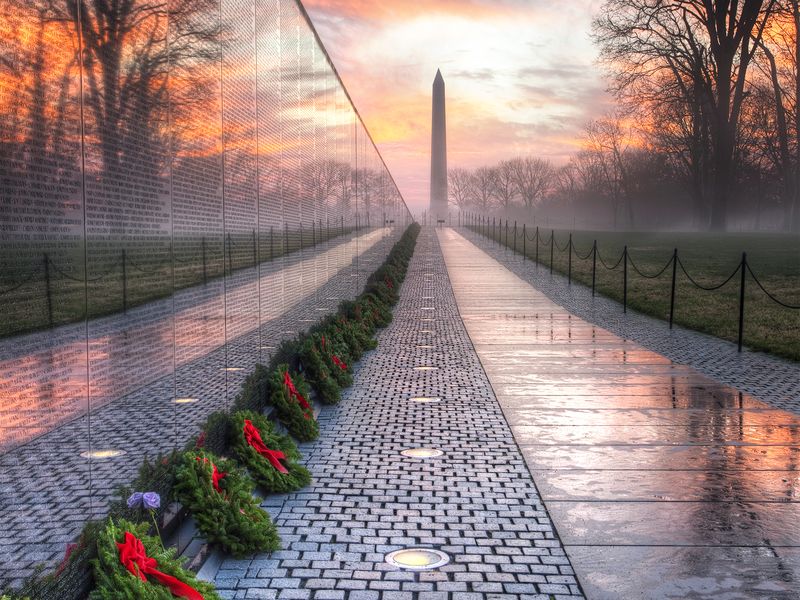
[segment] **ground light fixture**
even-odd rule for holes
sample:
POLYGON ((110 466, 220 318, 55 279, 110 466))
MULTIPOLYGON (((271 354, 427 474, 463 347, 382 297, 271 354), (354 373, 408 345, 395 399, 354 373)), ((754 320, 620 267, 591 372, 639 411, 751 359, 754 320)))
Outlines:
POLYGON ((176 404, 190 404, 198 402, 200 400, 197 398, 187 397, 183 397, 181 398, 175 398, 172 402, 176 404))
POLYGON ((421 349, 432 349, 436 347, 433 345, 416 345, 416 348, 421 349))
POLYGON ((435 397, 419 396, 417 397, 413 397, 409 398, 410 401, 420 403, 436 403, 441 402, 441 397, 435 397))
POLYGON ((423 447, 419 447, 415 448, 412 448, 401 451, 401 455, 411 458, 421 458, 421 459, 438 457, 444 455, 443 451, 435 448, 423 447))
POLYGON ((414 367, 414 370, 421 371, 425 371, 438 370, 438 367, 434 366, 430 366, 425 365, 421 366, 418 366, 414 367))
POLYGON ((238 372, 243 370, 243 368, 241 367, 223 367, 222 370, 228 372, 238 372))
POLYGON ((429 548, 406 548, 389 553, 385 557, 385 561, 390 565, 404 569, 418 571, 436 569, 449 563, 450 559, 448 555, 441 551, 429 548))
POLYGON ((116 449, 99 449, 83 452, 80 455, 81 457, 93 460, 98 460, 115 458, 127 454, 127 451, 116 449))

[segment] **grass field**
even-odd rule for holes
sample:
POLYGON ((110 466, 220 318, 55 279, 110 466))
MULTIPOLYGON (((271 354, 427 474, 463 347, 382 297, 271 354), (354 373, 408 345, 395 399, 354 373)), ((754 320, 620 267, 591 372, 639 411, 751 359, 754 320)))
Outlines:
MULTIPOLYGON (((696 282, 706 287, 718 285, 727 279, 740 263, 743 252, 747 252, 747 262, 766 290, 786 304, 800 306, 800 236, 777 233, 738 233, 722 234, 659 232, 602 232, 582 231, 573 233, 572 279, 590 286, 592 279, 592 244, 597 241, 598 255, 610 268, 618 262, 626 244, 628 248, 628 306, 640 312, 667 320, 669 315, 672 269, 671 265, 656 279, 647 279, 635 271, 634 266, 646 275, 655 275, 669 262, 675 247, 685 269, 696 282)), ((737 341, 740 285, 740 273, 718 291, 704 291, 692 284, 678 266, 676 280, 675 323, 732 341, 737 341)), ((745 309, 744 346, 800 361, 800 310, 787 309, 772 301, 761 291, 748 272, 745 284, 745 309)), ((596 274, 596 291, 620 302, 623 296, 623 271, 621 263, 616 270, 607 270, 598 259, 596 274)), ((569 232, 556 231, 553 255, 553 269, 566 275, 569 267, 568 251, 569 232)), ((547 269, 550 265, 550 230, 540 231, 539 260, 547 269)), ((536 257, 535 233, 532 229, 525 244, 525 252, 532 259, 536 257)), ((522 230, 519 226, 516 242, 517 252, 523 252, 522 230)), ((514 229, 509 227, 508 246, 514 248, 514 229)), ((504 230, 501 241, 505 245, 506 239, 504 230)))
POLYGON ((263 233, 257 241, 245 234, 204 243, 200 239, 184 240, 176 244, 173 265, 168 243, 141 243, 127 248, 124 272, 121 243, 105 242, 103 246, 94 243, 89 250, 89 284, 85 284, 83 240, 73 240, 71 244, 54 242, 50 245, 36 244, 26 248, 20 246, 0 248, 0 329, 0 338, 83 320, 87 314, 91 318, 112 314, 158 299, 171 296, 175 291, 201 284, 238 270, 253 267, 256 262, 264 263, 354 232, 354 227, 319 229, 312 238, 311 232, 288 231, 288 235, 263 233), (49 257, 47 272, 44 266, 45 252, 49 257))

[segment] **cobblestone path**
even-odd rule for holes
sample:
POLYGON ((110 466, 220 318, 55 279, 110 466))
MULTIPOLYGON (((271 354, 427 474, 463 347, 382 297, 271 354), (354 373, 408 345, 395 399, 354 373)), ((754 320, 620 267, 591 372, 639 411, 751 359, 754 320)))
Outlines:
MULTIPOLYGON (((763 600, 794 600, 800 597, 800 502, 798 496, 800 437, 800 418, 698 372, 692 365, 665 357, 629 339, 578 317, 535 288, 452 229, 438 232, 460 314, 587 597, 593 600, 763 600)), ((724 357, 707 361, 724 370, 725 361, 738 360, 728 347, 724 357)), ((763 382, 772 381, 773 374, 764 372, 763 382)), ((643 322, 636 325, 640 335, 645 328, 643 322)), ((792 389, 788 379, 781 390, 792 389)), ((701 354, 689 352, 690 361, 701 354)))
POLYGON ((460 318, 434 232, 423 230, 391 325, 381 333, 379 349, 365 356, 357 369, 354 386, 348 390, 339 406, 322 409, 322 438, 302 448, 314 477, 312 485, 299 493, 268 499, 265 505, 275 516, 286 549, 247 560, 224 560, 214 580, 225 598, 269 598, 342 600, 480 600, 487 598, 519 598, 543 600, 581 597, 573 572, 460 318), (434 571, 406 572, 383 562, 386 552, 417 545, 437 548, 449 554, 452 562, 434 571), (407 458, 399 453, 418 446, 440 449, 444 455, 431 459, 407 458), (419 397, 436 398, 439 402, 417 402, 419 397))

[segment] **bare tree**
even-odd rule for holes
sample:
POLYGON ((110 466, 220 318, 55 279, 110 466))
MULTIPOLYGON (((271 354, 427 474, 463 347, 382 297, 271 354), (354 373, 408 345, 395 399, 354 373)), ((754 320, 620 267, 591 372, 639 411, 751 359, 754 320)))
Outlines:
POLYGON ((496 168, 492 168, 483 166, 478 168, 472 173, 469 181, 468 192, 472 205, 479 210, 485 212, 491 207, 495 186, 496 168))
POLYGON ((761 81, 756 81, 754 94, 757 107, 755 114, 760 121, 759 147, 780 178, 785 228, 796 233, 800 233, 800 111, 797 106, 800 95, 800 79, 798 75, 798 61, 800 57, 800 0, 779 0, 771 25, 766 31, 759 44, 760 51, 755 62, 762 76, 761 81))
POLYGON ((471 179, 471 175, 469 171, 459 168, 453 168, 448 170, 448 191, 449 203, 462 211, 469 207, 471 199, 470 195, 471 179))
POLYGON ((533 208, 544 199, 546 193, 550 190, 554 177, 554 169, 548 160, 530 157, 514 159, 510 161, 514 184, 525 206, 532 215, 533 208))
POLYGON ((633 204, 632 183, 627 168, 625 157, 628 147, 628 141, 620 112, 589 122, 586 127, 586 148, 595 153, 601 166, 614 213, 614 227, 617 228, 617 215, 620 208, 624 208, 627 221, 628 228, 633 229, 635 225, 633 204))
POLYGON ((518 196, 518 191, 514 175, 514 169, 512 161, 508 160, 504 160, 495 167, 495 171, 493 183, 493 195, 499 205, 504 211, 507 214, 514 201, 518 196))
POLYGON ((725 229, 728 198, 732 187, 737 130, 745 94, 747 72, 777 0, 606 0, 593 26, 594 36, 601 48, 601 58, 614 77, 613 91, 624 101, 640 104, 657 99, 660 86, 673 84, 682 89, 688 101, 699 102, 699 108, 707 113, 712 144, 714 181, 711 205, 710 225, 713 230, 725 229))

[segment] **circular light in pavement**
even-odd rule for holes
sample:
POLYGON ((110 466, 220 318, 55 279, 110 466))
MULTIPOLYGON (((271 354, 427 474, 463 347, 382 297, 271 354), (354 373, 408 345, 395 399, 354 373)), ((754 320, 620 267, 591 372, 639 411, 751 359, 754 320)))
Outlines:
POLYGON ((190 404, 198 402, 200 400, 197 398, 192 398, 187 397, 183 398, 175 398, 172 403, 179 404, 190 404))
POLYGON ((421 403, 434 403, 442 401, 440 397, 426 397, 422 396, 420 397, 411 397, 410 400, 414 402, 421 403))
POLYGON ((100 450, 95 450, 83 452, 80 455, 81 457, 91 459, 108 459, 118 457, 126 454, 126 451, 122 450, 112 449, 98 449, 100 450))
POLYGON ((418 448, 412 448, 401 451, 401 455, 412 458, 433 458, 441 456, 444 454, 441 450, 433 448, 420 447, 418 448))
POLYGON ((427 548, 408 548, 392 552, 386 555, 385 559, 387 563, 400 568, 417 571, 435 569, 448 564, 450 560, 448 555, 438 550, 427 548))

